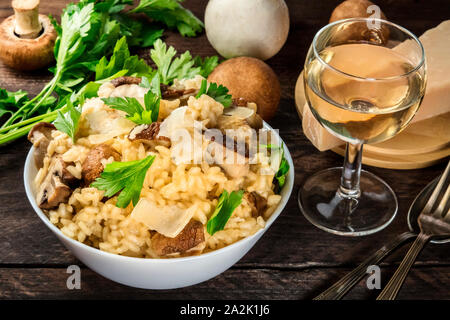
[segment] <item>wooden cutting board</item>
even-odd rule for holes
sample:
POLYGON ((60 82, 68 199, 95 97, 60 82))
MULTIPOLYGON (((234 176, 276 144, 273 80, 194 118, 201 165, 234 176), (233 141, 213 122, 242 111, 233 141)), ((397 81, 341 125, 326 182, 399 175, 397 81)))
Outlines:
MULTIPOLYGON (((441 161, 450 155, 450 112, 445 114, 411 124, 399 134, 388 140, 376 144, 364 145, 363 160, 363 164, 379 167, 393 169, 415 169, 430 166, 441 161)), ((302 111, 306 104, 303 82, 303 70, 296 83, 295 94, 296 109, 300 117, 302 117, 302 111)), ((331 150, 341 155, 345 154, 345 144, 331 150)))

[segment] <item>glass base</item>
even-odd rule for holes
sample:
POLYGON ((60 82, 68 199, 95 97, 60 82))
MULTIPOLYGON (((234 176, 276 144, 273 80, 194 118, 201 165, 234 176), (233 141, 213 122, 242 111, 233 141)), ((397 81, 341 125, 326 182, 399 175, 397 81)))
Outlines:
POLYGON ((339 235, 348 236, 361 236, 371 234, 381 230, 391 223, 396 214, 398 206, 397 199, 392 189, 380 178, 364 170, 361 170, 360 183, 360 196, 357 198, 344 196, 339 190, 342 172, 342 166, 321 171, 309 177, 300 189, 298 195, 298 202, 300 209, 304 215, 312 224, 325 231, 339 235))

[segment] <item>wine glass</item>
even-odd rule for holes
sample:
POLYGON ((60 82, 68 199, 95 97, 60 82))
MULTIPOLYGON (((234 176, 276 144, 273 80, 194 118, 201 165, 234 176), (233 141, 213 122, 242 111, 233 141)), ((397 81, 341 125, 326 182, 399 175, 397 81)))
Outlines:
POLYGON ((359 236, 374 233, 386 227, 394 218, 398 207, 396 196, 388 184, 375 175, 361 169, 361 164, 363 144, 380 142, 391 138, 407 126, 417 111, 424 95, 426 84, 426 68, 424 50, 418 38, 405 28, 381 19, 367 18, 353 18, 334 22, 322 28, 315 36, 307 54, 304 70, 304 83, 306 99, 312 113, 322 126, 335 136, 347 142, 345 158, 343 167, 330 168, 319 172, 308 178, 300 188, 298 198, 299 206, 305 217, 312 223, 323 230, 336 234, 350 236, 359 236))

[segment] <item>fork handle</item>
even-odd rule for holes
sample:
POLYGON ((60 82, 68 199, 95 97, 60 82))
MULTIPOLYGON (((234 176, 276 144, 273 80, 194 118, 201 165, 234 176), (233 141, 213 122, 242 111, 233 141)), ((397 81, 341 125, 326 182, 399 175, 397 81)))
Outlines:
POLYGON ((431 236, 421 232, 416 239, 412 245, 396 271, 386 286, 377 298, 377 300, 394 300, 402 286, 408 274, 410 269, 414 263, 418 255, 421 251, 425 245, 430 240, 431 236))
POLYGON ((380 262, 395 249, 418 235, 410 232, 406 232, 399 235, 381 248, 369 257, 357 267, 315 298, 313 300, 339 300, 363 278, 367 273, 367 268, 372 265, 378 264, 380 262))

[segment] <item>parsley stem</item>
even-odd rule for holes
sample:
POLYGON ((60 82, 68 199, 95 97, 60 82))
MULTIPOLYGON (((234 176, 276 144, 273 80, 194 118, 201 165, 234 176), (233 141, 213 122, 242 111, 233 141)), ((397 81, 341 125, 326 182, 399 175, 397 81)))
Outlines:
POLYGON ((28 116, 33 114, 39 107, 48 96, 53 92, 56 87, 60 77, 58 72, 49 84, 51 83, 51 86, 48 88, 44 94, 39 100, 33 107, 26 115, 28 116))
MULTIPOLYGON (((2 128, 4 128, 14 123, 14 122, 21 114, 27 108, 33 103, 37 100, 39 99, 45 94, 49 87, 50 83, 48 83, 42 90, 40 93, 26 103, 13 114, 1 127, 2 128)), ((53 81, 54 80, 50 81, 53 82, 53 81)))
MULTIPOLYGON (((0 134, 6 132, 7 132, 13 129, 24 126, 28 124, 33 123, 33 125, 39 122, 43 121, 47 118, 52 116, 57 115, 57 110, 51 112, 34 117, 8 126, 3 128, 0 128, 0 134)), ((58 110, 62 111, 60 112, 65 112, 66 108, 67 107, 64 107, 58 110)))
MULTIPOLYGON (((5 134, 0 135, 0 145, 2 145, 21 137, 27 134, 31 128, 36 124, 32 123, 28 125, 20 128, 16 130, 11 131, 5 134)), ((51 115, 46 118, 42 119, 42 121, 49 122, 53 121, 56 117, 56 113, 53 115, 51 115)))

